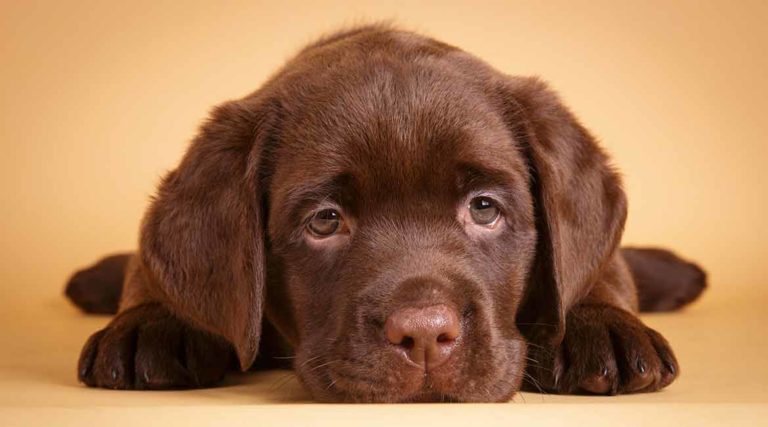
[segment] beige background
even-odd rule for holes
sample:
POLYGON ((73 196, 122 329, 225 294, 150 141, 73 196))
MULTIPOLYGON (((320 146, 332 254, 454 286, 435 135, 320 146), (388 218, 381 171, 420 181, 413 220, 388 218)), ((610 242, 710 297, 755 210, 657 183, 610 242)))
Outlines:
MULTIPOLYGON (((768 403, 765 323, 768 226, 764 225, 768 204, 768 118, 768 1, 506 1, 490 2, 428 1, 420 2, 178 1, 1 1, 0 6, 0 273, 0 337, 5 358, 0 365, 0 405, 22 408, 9 413, 18 421, 38 412, 23 410, 24 405, 74 406, 94 401, 103 406, 125 401, 183 405, 210 394, 119 395, 79 388, 74 380, 74 365, 82 339, 107 319, 79 317, 58 295, 70 271, 106 253, 134 248, 139 220, 160 176, 175 165, 210 106, 253 90, 305 43, 340 26, 387 19, 459 46, 511 74, 538 74, 550 82, 606 147, 623 173, 631 205, 625 243, 668 246, 701 263, 710 273, 712 289, 686 313, 648 318, 677 344, 686 374, 665 393, 610 401, 768 403)), ((270 387, 254 391, 270 402, 270 387)), ((570 410, 549 409, 547 413, 568 415, 570 410)), ((731 417, 739 411, 727 408, 720 415, 731 417)), ((230 402, 225 391, 217 403, 230 402)), ((252 402, 242 396, 232 402, 252 402)), ((584 415, 595 412, 584 405, 584 415)))

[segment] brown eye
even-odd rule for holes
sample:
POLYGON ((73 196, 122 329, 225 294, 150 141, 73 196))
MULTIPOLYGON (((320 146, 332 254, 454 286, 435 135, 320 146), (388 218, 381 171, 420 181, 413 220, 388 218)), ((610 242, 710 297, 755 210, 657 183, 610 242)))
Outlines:
POLYGON ((476 224, 483 225, 490 225, 497 219, 501 212, 494 202, 490 197, 476 197, 471 200, 469 204, 469 209, 472 219, 476 224))
POLYGON ((321 237, 330 236, 340 229, 341 221, 341 215, 336 209, 324 209, 314 214, 308 225, 309 230, 314 234, 321 237))

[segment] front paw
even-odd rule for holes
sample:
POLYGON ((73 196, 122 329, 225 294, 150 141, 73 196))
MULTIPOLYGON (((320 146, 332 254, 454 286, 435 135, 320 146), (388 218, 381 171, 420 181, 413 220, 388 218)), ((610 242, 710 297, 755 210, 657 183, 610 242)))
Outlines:
POLYGON ((225 340, 194 328, 180 320, 159 304, 147 304, 130 309, 120 314, 104 329, 93 334, 86 343, 81 353, 78 368, 79 380, 89 386, 117 389, 170 389, 203 387, 213 385, 221 380, 233 362, 233 353, 230 346, 225 340))
POLYGON ((679 366, 667 341, 657 332, 647 327, 633 314, 608 305, 582 305, 573 308, 567 316, 565 337, 561 346, 554 351, 532 346, 531 364, 528 370, 529 383, 533 388, 561 394, 619 394, 656 391, 669 385, 679 374, 679 366))

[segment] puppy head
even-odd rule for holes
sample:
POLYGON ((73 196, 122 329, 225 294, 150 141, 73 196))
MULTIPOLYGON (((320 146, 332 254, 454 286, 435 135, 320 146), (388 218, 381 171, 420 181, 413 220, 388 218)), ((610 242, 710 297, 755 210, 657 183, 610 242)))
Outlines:
POLYGON ((416 36, 388 32, 354 36, 317 45, 292 62, 258 93, 220 108, 195 141, 178 169, 167 177, 144 222, 141 253, 157 294, 183 317, 232 341, 245 368, 256 354, 263 315, 295 346, 297 374, 317 399, 332 401, 496 401, 508 399, 519 387, 524 371, 528 340, 555 344, 562 336, 564 313, 575 298, 582 294, 616 246, 624 218, 624 196, 600 149, 552 94, 535 80, 507 78, 455 49, 416 36))

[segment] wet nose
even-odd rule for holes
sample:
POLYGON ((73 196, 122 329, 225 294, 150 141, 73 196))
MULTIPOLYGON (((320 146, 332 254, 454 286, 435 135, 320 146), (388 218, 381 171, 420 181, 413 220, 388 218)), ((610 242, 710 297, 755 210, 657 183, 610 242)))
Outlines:
POLYGON ((445 305, 440 304, 421 308, 410 307, 401 309, 391 314, 385 324, 385 333, 390 343, 396 346, 406 358, 427 370, 435 368, 447 360, 456 345, 456 340, 460 337, 461 327, 459 319, 455 310, 445 305))

